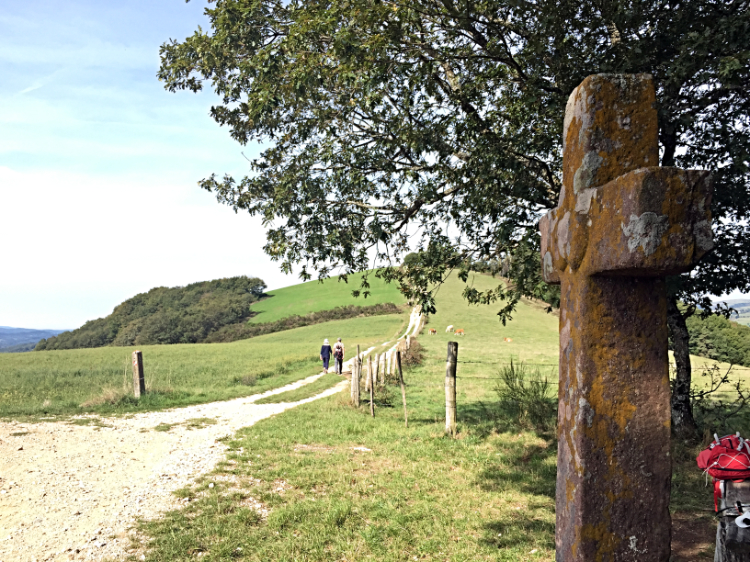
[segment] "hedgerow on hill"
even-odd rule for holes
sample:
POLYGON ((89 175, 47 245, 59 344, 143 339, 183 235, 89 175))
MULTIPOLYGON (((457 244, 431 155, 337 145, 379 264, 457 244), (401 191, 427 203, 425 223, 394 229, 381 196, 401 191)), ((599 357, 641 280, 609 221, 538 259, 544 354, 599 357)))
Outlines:
POLYGON ((121 346, 202 342, 211 334, 225 326, 247 320, 251 315, 250 305, 260 299, 266 287, 265 281, 254 277, 241 276, 195 283, 182 287, 158 287, 127 300, 117 306, 109 316, 87 322, 82 327, 38 342, 35 351, 101 347, 106 345, 121 346))
POLYGON ((205 341, 209 343, 228 342, 255 337, 261 335, 297 328, 329 321, 340 320, 362 316, 375 316, 400 313, 402 310, 396 305, 392 303, 381 303, 363 307, 352 305, 344 306, 303 315, 292 315, 276 321, 259 324, 254 324, 243 322, 224 326, 207 337, 205 341))

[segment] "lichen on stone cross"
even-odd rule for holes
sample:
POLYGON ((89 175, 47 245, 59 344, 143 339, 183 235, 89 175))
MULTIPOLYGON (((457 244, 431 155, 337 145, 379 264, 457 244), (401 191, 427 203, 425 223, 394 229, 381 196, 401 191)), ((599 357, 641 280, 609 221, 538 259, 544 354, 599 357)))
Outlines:
POLYGON ((558 207, 540 220, 543 276, 548 283, 561 283, 558 434, 558 468, 556 498, 556 561, 645 562, 669 560, 671 523, 668 509, 671 481, 669 380, 668 371, 665 276, 689 271, 713 245, 710 210, 712 183, 708 172, 658 167, 657 120, 653 82, 649 75, 591 75, 572 92, 566 108, 564 127, 563 186, 558 207))

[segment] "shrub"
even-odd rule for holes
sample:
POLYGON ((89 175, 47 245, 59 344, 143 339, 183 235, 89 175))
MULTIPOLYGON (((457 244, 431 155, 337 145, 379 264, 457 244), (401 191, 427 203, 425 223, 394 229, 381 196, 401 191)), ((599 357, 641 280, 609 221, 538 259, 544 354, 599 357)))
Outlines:
POLYGON ((258 378, 255 374, 248 374, 250 375, 245 375, 241 377, 237 377, 235 380, 235 384, 246 386, 256 386, 258 378))
POLYGON ((402 353, 402 368, 411 368, 419 365, 422 363, 424 356, 423 348, 416 338, 412 337, 410 341, 410 348, 402 353))
POLYGON ((539 369, 529 370, 523 362, 515 366, 512 360, 509 365, 504 366, 499 372, 499 380, 496 384, 495 390, 504 409, 516 417, 521 424, 529 424, 540 429, 546 429, 555 424, 556 408, 556 401, 552 384, 540 374, 539 369))
POLYGON ((750 327, 744 326, 728 320, 724 317, 715 315, 704 318, 697 314, 687 319, 686 323, 690 334, 690 353, 719 361, 750 367, 750 327))
POLYGON ((250 305, 258 300, 266 286, 261 279, 242 276, 196 283, 183 287, 166 288, 159 287, 131 298, 118 305, 109 316, 87 322, 81 327, 41 341, 36 346, 36 351, 101 347, 109 345, 121 346, 184 343, 196 343, 206 341, 207 337, 227 326, 246 322, 253 314, 250 305))

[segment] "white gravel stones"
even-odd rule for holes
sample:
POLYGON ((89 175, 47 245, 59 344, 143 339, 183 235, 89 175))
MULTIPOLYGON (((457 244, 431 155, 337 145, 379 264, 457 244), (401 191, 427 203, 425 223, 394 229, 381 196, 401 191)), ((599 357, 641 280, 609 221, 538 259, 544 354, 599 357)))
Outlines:
MULTIPOLYGON (((145 560, 138 552, 129 551, 131 530, 137 518, 154 518, 165 511, 185 504, 171 493, 190 484, 200 475, 209 472, 225 455, 226 447, 218 440, 260 420, 306 402, 336 393, 346 385, 345 381, 315 397, 295 403, 253 404, 262 397, 294 389, 317 380, 320 374, 272 391, 249 397, 121 418, 95 418, 108 427, 84 426, 46 422, 35 424, 0 421, 0 562, 122 559, 133 554, 145 560), (167 432, 151 431, 158 424, 179 424, 200 417, 216 419, 218 423, 192 429, 177 425, 167 432)), ((246 505, 267 514, 259 502, 249 497, 246 505)))

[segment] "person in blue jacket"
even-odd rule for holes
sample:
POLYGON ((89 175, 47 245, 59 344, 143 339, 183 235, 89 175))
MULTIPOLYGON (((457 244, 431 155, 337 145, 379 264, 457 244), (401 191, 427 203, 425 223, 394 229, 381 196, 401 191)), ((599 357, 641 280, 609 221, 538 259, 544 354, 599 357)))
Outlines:
POLYGON ((332 349, 329 343, 329 339, 325 339, 322 348, 321 346, 320 358, 323 362, 324 373, 328 372, 330 358, 332 353, 332 349))

